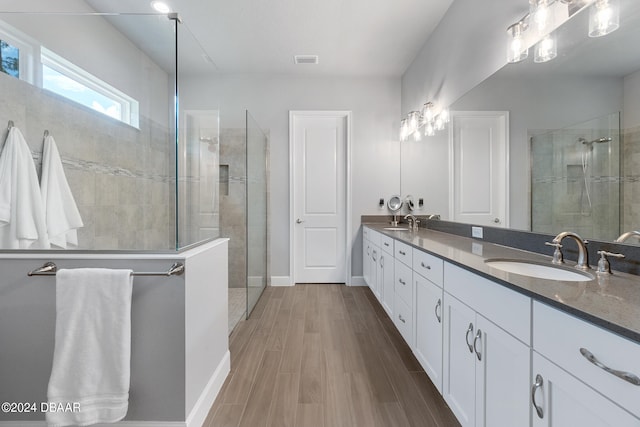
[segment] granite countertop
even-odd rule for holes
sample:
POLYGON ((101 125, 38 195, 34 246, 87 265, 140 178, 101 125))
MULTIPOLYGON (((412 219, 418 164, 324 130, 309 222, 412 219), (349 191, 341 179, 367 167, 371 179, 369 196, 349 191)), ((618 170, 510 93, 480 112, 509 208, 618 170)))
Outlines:
MULTIPOLYGON (((614 271, 612 275, 596 274, 595 269, 589 272, 596 278, 577 282, 540 279, 502 271, 486 264, 485 260, 492 258, 502 258, 538 261, 550 264, 552 257, 469 238, 422 228, 416 231, 395 231, 383 230, 389 225, 378 223, 363 223, 364 226, 441 258, 446 261, 531 297, 536 300, 546 303, 632 340, 640 344, 640 277, 633 275, 614 271)), ((571 266, 576 264, 567 259, 567 265, 571 266)))

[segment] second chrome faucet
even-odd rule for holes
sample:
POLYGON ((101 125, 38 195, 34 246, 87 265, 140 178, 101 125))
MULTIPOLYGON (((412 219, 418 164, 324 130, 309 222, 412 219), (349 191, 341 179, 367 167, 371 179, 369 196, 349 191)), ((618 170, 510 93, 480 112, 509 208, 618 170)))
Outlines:
POLYGON ((563 255, 561 249, 563 247, 562 242, 567 237, 575 241, 578 247, 578 256, 576 268, 583 270, 589 270, 588 252, 586 247, 587 241, 583 239, 577 234, 573 232, 566 231, 560 233, 550 242, 545 242, 546 245, 555 247, 555 249, 552 262, 556 264, 560 264, 564 263, 563 255))

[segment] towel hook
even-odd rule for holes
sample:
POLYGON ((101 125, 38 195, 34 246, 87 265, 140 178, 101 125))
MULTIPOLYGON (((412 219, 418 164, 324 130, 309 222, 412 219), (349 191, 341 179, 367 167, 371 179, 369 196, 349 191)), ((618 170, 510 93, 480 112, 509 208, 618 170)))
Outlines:
POLYGON ((8 123, 7 131, 8 130, 12 130, 10 129, 14 127, 14 123, 13 120, 9 120, 8 123))
POLYGON ((47 138, 49 136, 49 132, 50 131, 46 130, 44 132, 44 138, 47 138))

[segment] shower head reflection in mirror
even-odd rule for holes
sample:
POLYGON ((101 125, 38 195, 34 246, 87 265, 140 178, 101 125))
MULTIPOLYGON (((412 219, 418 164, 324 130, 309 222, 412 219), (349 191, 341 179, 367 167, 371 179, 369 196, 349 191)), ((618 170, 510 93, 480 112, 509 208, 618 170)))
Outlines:
POLYGON ((581 214, 584 216, 590 216, 593 208, 591 198, 590 189, 590 185, 592 177, 590 164, 593 162, 593 147, 594 143, 607 143, 612 141, 612 137, 603 137, 589 141, 582 137, 577 140, 583 147, 581 153, 582 176, 584 184, 581 195, 581 214), (587 209, 585 209, 585 203, 583 203, 583 199, 586 195, 587 209))

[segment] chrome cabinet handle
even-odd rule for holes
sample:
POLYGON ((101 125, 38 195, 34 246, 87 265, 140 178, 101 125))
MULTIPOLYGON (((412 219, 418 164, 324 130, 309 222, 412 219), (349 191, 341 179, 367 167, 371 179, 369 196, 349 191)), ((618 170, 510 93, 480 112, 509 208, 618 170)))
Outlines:
POLYGON ((398 315, 399 320, 403 322, 404 323, 406 323, 405 318, 404 320, 401 314, 398 315))
POLYGON ((422 267, 428 269, 426 270, 430 270, 431 268, 431 266, 429 265, 427 265, 423 262, 421 262, 421 265, 422 267))
POLYGON ((406 284, 407 283, 400 278, 398 279, 399 283, 401 283, 404 287, 406 284))
POLYGON ((542 388, 543 384, 543 379, 541 375, 537 373, 536 377, 535 382, 532 387, 531 392, 531 398, 532 404, 534 407, 539 418, 542 419, 544 418, 543 409, 539 406, 537 405, 535 396, 536 394, 537 389, 542 388))
POLYGON ((478 361, 482 361, 482 354, 478 349, 477 344, 480 340, 481 342, 482 334, 482 333, 480 329, 478 329, 473 342, 473 348, 476 354, 478 361))
POLYGON ((389 247, 389 244, 386 242, 384 242, 384 245, 388 247, 389 247))
POLYGON ((584 348, 580 348, 580 353, 590 362, 596 366, 613 375, 636 386, 640 386, 640 378, 632 373, 627 372, 613 369, 608 367, 601 362, 588 350, 584 348))
POLYGON ((435 315, 438 321, 438 323, 441 323, 441 317, 438 313, 438 311, 439 307, 441 311, 441 299, 438 299, 437 303, 434 309, 435 315))
POLYGON ((406 254, 407 253, 401 250, 397 251, 400 253, 398 254, 405 256, 406 254))
POLYGON ((370 247, 367 247, 367 256, 370 256, 370 247))
POLYGON ((473 353, 473 346, 469 341, 469 336, 470 332, 472 335, 474 328, 472 323, 470 323, 466 333, 465 340, 467 345, 470 352, 471 353, 473 353))
POLYGON ((383 269, 384 267, 384 256, 381 256, 380 259, 380 264, 383 269))
POLYGON ((377 251, 373 250, 372 254, 372 258, 376 263, 377 261, 377 251))

